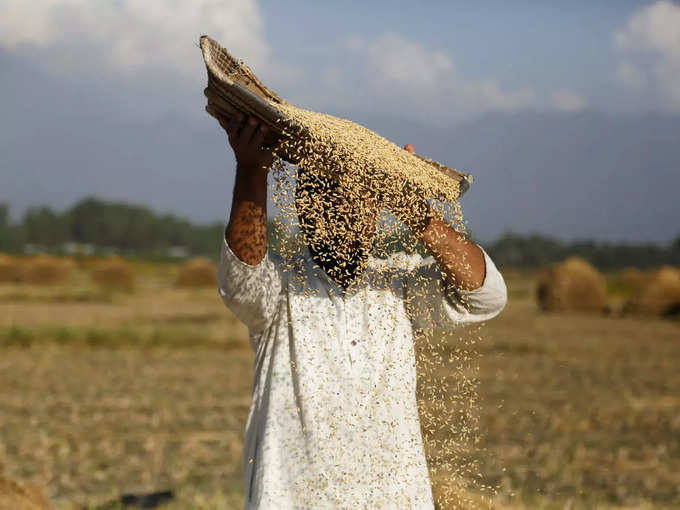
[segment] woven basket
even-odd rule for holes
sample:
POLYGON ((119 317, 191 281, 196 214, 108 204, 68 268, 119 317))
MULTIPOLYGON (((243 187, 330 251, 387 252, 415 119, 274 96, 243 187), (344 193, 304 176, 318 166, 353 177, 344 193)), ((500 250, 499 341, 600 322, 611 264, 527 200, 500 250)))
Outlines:
MULTIPOLYGON (((274 147, 283 136, 292 136, 305 137, 305 128, 291 122, 284 113, 277 108, 277 104, 287 104, 287 102, 262 83, 247 65, 231 56, 229 52, 208 36, 201 36, 200 46, 208 73, 208 85, 204 92, 209 101, 205 111, 215 117, 230 117, 238 113, 256 117, 270 128, 265 144, 274 147)), ((413 154, 412 157, 426 162, 439 172, 458 183, 459 196, 466 192, 473 180, 472 176, 458 171, 428 158, 413 154)), ((450 195, 446 197, 424 192, 425 197, 446 201, 452 199, 450 195)), ((294 158, 284 154, 278 154, 289 162, 295 163, 294 158)))

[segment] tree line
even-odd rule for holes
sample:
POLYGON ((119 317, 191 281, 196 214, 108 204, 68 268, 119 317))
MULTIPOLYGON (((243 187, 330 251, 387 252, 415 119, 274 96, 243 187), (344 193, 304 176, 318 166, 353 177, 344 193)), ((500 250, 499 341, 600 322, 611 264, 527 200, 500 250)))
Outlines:
POLYGON ((218 222, 204 225, 194 223, 171 214, 159 214, 144 206, 102 200, 91 197, 80 200, 65 211, 58 212, 46 206, 29 208, 18 222, 11 222, 7 204, 0 204, 0 252, 21 253, 30 249, 57 254, 81 249, 95 254, 116 252, 125 255, 156 257, 164 257, 176 250, 188 256, 205 255, 214 256, 224 225, 218 222))
MULTIPOLYGON (((17 222, 11 222, 8 204, 0 204, 0 252, 21 253, 33 250, 58 254, 80 249, 96 254, 112 252, 140 257, 201 256, 216 258, 219 252, 219 241, 223 233, 224 223, 197 224, 171 214, 159 214, 144 206, 108 201, 89 196, 60 212, 46 206, 29 208, 17 222)), ((586 259, 601 269, 618 269, 629 266, 644 268, 668 264, 680 266, 680 237, 668 245, 646 243, 633 244, 586 241, 568 242, 545 236, 507 233, 495 241, 483 244, 486 250, 500 267, 542 267, 575 255, 586 259)), ((399 240, 395 238, 390 244, 394 250, 400 246, 399 240)), ((275 246, 280 240, 273 238, 275 246)))

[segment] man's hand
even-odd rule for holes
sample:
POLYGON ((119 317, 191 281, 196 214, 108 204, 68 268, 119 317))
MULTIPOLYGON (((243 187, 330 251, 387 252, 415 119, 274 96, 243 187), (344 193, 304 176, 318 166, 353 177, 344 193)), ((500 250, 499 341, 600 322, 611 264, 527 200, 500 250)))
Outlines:
MULTIPOLYGON (((482 250, 474 243, 467 239, 448 224, 443 217, 430 209, 427 201, 423 200, 421 206, 413 209, 418 212, 405 220, 407 224, 423 243, 446 275, 449 282, 458 288, 465 290, 473 290, 478 288, 483 284, 486 274, 486 264, 482 250), (413 216, 419 216, 424 214, 424 219, 417 218, 413 220, 413 216)), ((404 149, 412 153, 416 153, 412 144, 407 144, 404 149)))
POLYGON ((240 114, 230 119, 218 118, 218 122, 226 131, 237 162, 235 185, 229 222, 226 231, 226 241, 233 252, 242 261, 253 266, 258 264, 267 253, 267 173, 275 158, 272 149, 263 146, 268 127, 252 117, 248 118, 240 114))
POLYGON ((253 117, 248 117, 240 114, 229 119, 221 117, 217 120, 227 133, 229 142, 233 150, 237 163, 237 170, 243 170, 250 172, 267 171, 272 165, 275 157, 271 148, 263 147, 265 138, 268 133, 268 127, 253 117))

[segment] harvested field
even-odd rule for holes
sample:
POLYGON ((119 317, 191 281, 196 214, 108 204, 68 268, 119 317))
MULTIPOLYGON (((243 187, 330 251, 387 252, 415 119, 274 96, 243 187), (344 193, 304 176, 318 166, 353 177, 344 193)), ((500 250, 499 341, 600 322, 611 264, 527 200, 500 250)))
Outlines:
MULTIPOLYGON (((0 475, 44 488, 58 509, 107 502, 122 492, 175 489, 178 499, 167 508, 241 508, 240 451, 250 392, 252 355, 247 344, 245 329, 230 316, 213 289, 174 289, 177 268, 163 267, 141 270, 139 284, 132 294, 115 294, 107 300, 48 301, 46 292, 98 296, 89 278, 76 272, 71 283, 57 289, 0 284, 0 296, 23 295, 23 300, 0 300, 0 475)), ((499 487, 494 507, 512 509, 677 508, 680 503, 680 322, 672 320, 545 314, 539 312, 530 293, 536 282, 521 272, 507 272, 511 300, 504 314, 481 329, 479 383, 481 437, 468 455, 476 460, 484 482, 499 487)), ((450 373, 442 366, 442 378, 450 373)))

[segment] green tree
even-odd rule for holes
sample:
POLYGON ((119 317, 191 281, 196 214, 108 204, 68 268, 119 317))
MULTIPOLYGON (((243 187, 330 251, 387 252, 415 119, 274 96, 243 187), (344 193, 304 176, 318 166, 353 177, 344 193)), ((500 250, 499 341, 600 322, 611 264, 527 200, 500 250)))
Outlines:
POLYGON ((67 222, 63 215, 56 213, 47 206, 29 208, 24 215, 22 222, 26 237, 27 242, 32 243, 52 249, 58 249, 65 242, 70 239, 67 222))
POLYGON ((20 224, 11 224, 8 204, 4 203, 0 203, 0 252, 19 252, 23 250, 24 239, 23 230, 20 224))

